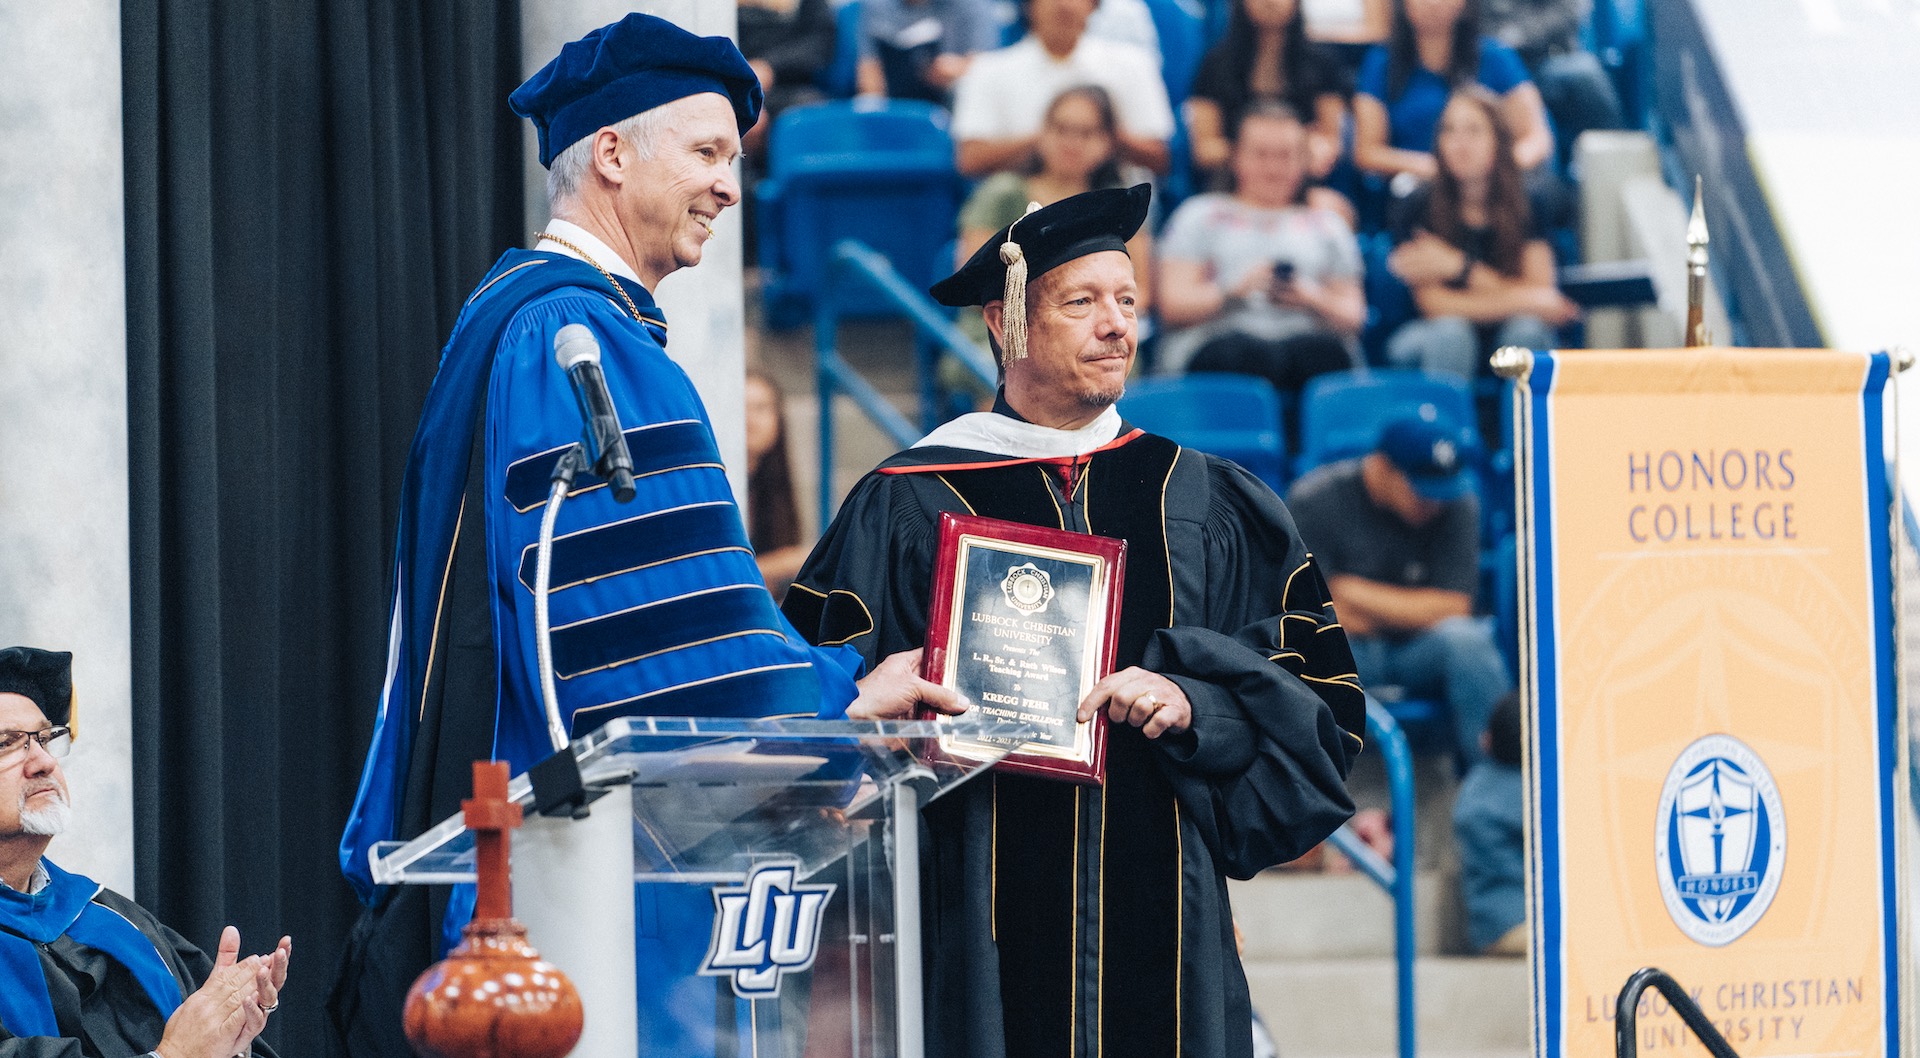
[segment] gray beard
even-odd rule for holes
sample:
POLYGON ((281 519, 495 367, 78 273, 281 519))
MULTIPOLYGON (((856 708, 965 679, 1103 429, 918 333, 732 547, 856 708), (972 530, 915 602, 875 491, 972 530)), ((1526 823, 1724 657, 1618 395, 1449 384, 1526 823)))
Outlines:
MULTIPOLYGON (((1115 404, 1125 395, 1125 379, 1120 384, 1110 389, 1079 393, 1078 401, 1083 407, 1102 410, 1115 404)), ((1107 343, 1106 348, 1110 351, 1124 353, 1128 352, 1123 343, 1107 343)))
POLYGON ((56 802, 44 808, 26 809, 24 795, 19 813, 19 824, 22 834, 52 837, 63 833, 71 821, 72 809, 64 793, 56 790, 56 802))

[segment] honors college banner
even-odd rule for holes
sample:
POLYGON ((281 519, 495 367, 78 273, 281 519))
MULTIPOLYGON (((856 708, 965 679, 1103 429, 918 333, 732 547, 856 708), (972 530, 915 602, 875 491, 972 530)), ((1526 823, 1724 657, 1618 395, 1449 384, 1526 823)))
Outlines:
MULTIPOLYGON (((1525 678, 1529 698, 1533 1049, 1540 1058, 1613 1054, 1616 993, 1636 968, 1658 966, 1679 981, 1742 1057, 1899 1055, 1900 1007, 1896 838, 1902 780, 1897 703, 1890 532, 1894 515, 1882 437, 1888 358, 1826 351, 1694 350, 1537 354, 1516 391, 1525 678)), ((1705 1053, 1664 1000, 1649 989, 1638 1011, 1640 1055, 1705 1053)))

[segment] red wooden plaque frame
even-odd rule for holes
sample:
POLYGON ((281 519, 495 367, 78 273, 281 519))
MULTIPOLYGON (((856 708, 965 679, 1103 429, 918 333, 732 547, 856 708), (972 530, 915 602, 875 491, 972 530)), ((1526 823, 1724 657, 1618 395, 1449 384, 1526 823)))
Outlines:
MULTIPOLYGON (((1085 724, 1072 721, 1072 714, 1094 683, 1111 672, 1115 660, 1126 553, 1126 541, 988 518, 944 513, 941 518, 923 670, 924 678, 959 690, 958 666, 981 664, 1008 688, 1003 698, 974 701, 974 708, 992 717, 1015 719, 1039 715, 1066 716, 1075 729, 1071 749, 1032 742, 1000 759, 998 769, 1096 785, 1104 782, 1107 719, 1104 710, 1085 724), (1036 568, 1028 574, 1013 566, 997 584, 1002 594, 978 600, 986 609, 956 605, 976 549, 1086 568, 1086 612, 1046 615, 1055 598, 1049 576, 1036 568), (1066 680, 1070 687, 1046 700, 1046 709, 1032 708, 1039 700, 1013 694, 1031 680, 1050 682, 1060 674, 1045 663, 1058 652, 1042 654, 1063 636, 1080 636, 1066 680), (992 664, 980 659, 978 646, 993 649, 992 664)), ((969 743, 960 736, 942 737, 941 749, 954 757, 968 757, 969 743)))

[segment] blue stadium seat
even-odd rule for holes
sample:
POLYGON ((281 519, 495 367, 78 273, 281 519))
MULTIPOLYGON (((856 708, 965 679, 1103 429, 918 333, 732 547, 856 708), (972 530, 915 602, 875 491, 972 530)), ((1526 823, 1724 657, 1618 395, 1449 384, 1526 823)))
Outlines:
POLYGON ((842 0, 836 11, 836 45, 834 60, 816 75, 815 84, 820 90, 837 99, 851 98, 855 93, 859 50, 860 0, 842 0))
MULTIPOLYGON (((946 273, 932 274, 935 252, 954 232, 962 185, 955 169, 946 110, 918 101, 858 100, 795 107, 782 114, 771 131, 766 176, 755 188, 758 259, 762 269, 762 294, 770 326, 791 326, 803 320, 826 286, 833 245, 843 239, 857 239, 884 255, 908 283, 924 288, 946 273)), ((872 291, 852 288, 840 302, 847 315, 888 315, 885 301, 872 291)))
POLYGON ((1482 601, 1482 607, 1494 616, 1495 641, 1508 667, 1508 673, 1518 679, 1520 584, 1517 566, 1517 539, 1510 531, 1483 553, 1482 562, 1486 597, 1482 601))
POLYGON ((1286 458, 1279 397, 1269 382, 1252 376, 1218 373, 1205 373, 1131 381, 1119 406, 1120 413, 1130 423, 1169 438, 1186 447, 1233 460, 1279 492, 1286 486, 1286 458))
POLYGON ((1216 43, 1225 36, 1230 20, 1232 0, 1204 0, 1205 16, 1205 38, 1209 45, 1216 43))
POLYGON ((1390 235, 1384 231, 1375 231, 1356 236, 1362 254, 1364 291, 1369 314, 1361 338, 1367 364, 1379 365, 1386 364, 1386 343, 1396 329, 1419 314, 1410 289, 1390 270, 1387 263, 1393 247, 1390 235))
POLYGON ((1162 74, 1170 101, 1178 114, 1181 103, 1187 98, 1207 46, 1204 17, 1190 0, 1146 0, 1159 39, 1162 63, 1162 74))
MULTIPOLYGON (((1498 445, 1489 445, 1481 469, 1481 484, 1483 544, 1493 544, 1514 532, 1516 524, 1515 463, 1515 435, 1512 405, 1514 383, 1495 378, 1491 400, 1495 402, 1499 426, 1498 445)), ((1477 396, 1483 402, 1489 399, 1482 382, 1477 396)), ((1489 417, 1482 415, 1483 423, 1489 417)))
POLYGON ((1167 216, 1185 197, 1194 192, 1189 140, 1182 105, 1189 94, 1207 45, 1204 15, 1191 0, 1146 0, 1160 44, 1163 80, 1174 115, 1175 130, 1170 142, 1171 170, 1156 190, 1157 206, 1161 216, 1167 216))
POLYGON ((1477 431, 1471 388, 1460 378, 1403 370, 1368 370, 1322 375, 1311 379, 1303 390, 1300 403, 1300 434, 1302 449, 1295 462, 1296 476, 1323 464, 1364 454, 1372 450, 1382 426, 1390 419, 1406 413, 1425 413, 1429 410, 1449 416, 1456 423, 1477 431))
POLYGON ((1383 686, 1368 686, 1366 691, 1396 720, 1414 753, 1441 754, 1452 752, 1454 747, 1450 715, 1444 702, 1430 698, 1407 697, 1404 688, 1396 685, 1383 686))

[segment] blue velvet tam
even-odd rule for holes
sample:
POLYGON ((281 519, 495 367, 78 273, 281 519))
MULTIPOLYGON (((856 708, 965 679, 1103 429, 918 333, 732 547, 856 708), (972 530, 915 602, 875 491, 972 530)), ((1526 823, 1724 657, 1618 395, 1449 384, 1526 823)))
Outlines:
POLYGON ((755 124, 762 107, 763 93, 756 76, 737 46, 725 36, 701 37, 657 16, 635 13, 563 46, 559 55, 509 95, 512 111, 533 121, 538 132, 540 164, 549 168, 554 158, 571 145, 605 127, 681 98, 711 91, 730 99, 742 135, 755 124))

